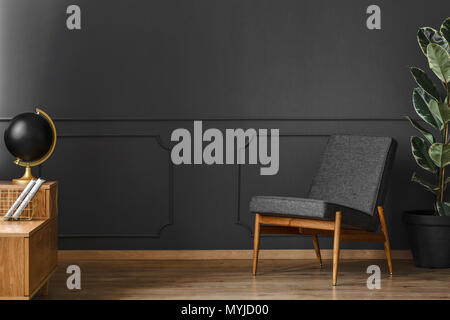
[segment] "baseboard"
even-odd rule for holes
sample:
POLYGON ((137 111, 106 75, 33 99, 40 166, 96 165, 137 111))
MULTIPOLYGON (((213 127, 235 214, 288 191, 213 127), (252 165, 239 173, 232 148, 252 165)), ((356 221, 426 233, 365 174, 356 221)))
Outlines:
MULTIPOLYGON (((252 250, 59 250, 58 257, 63 260, 165 260, 217 260, 221 259, 225 260, 232 259, 252 259, 253 254, 252 250)), ((259 259, 317 259, 314 250, 307 249, 303 250, 260 250, 259 259)), ((340 254, 341 259, 361 260, 368 259, 386 259, 384 250, 361 250, 341 249, 340 254)), ((412 259, 411 251, 405 250, 392 250, 392 259, 412 259)), ((332 250, 328 249, 323 249, 321 253, 323 259, 332 259, 332 250)))

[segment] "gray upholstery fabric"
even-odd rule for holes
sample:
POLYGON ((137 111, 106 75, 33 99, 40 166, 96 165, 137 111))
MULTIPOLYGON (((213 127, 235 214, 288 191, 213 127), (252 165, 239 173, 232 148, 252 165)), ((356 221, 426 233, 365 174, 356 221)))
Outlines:
POLYGON ((255 213, 285 216, 305 217, 321 219, 333 220, 336 211, 342 211, 343 215, 342 220, 343 225, 347 227, 355 227, 373 231, 377 229, 379 222, 376 207, 383 204, 390 170, 393 163, 396 146, 396 141, 389 137, 377 137, 337 135, 330 137, 317 174, 314 179, 307 199, 284 197, 253 197, 250 204, 250 210, 255 213))

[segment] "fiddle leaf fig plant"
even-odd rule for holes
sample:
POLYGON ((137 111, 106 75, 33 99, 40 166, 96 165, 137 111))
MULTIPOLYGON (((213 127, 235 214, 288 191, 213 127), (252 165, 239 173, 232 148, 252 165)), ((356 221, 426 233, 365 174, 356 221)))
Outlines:
POLYGON ((429 27, 420 28, 417 35, 418 44, 427 59, 429 67, 442 85, 443 90, 440 91, 424 70, 414 67, 410 68, 411 73, 418 86, 413 91, 412 100, 414 108, 419 117, 433 130, 438 132, 437 136, 417 121, 409 117, 406 117, 415 129, 419 131, 425 139, 415 136, 411 137, 411 147, 413 156, 419 166, 435 176, 435 181, 431 182, 414 172, 410 181, 416 182, 435 195, 436 199, 434 206, 435 215, 450 216, 450 203, 445 201, 445 190, 450 177, 446 178, 446 167, 450 165, 449 123, 450 119, 450 16, 443 23, 439 31, 429 27))

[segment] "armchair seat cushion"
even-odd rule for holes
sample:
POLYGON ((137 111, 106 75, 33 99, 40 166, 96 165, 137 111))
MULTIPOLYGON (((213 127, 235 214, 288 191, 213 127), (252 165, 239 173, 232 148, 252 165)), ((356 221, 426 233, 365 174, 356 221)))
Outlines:
POLYGON ((250 206, 250 211, 254 213, 258 213, 262 215, 301 218, 327 220, 333 221, 335 218, 335 211, 342 211, 342 227, 363 229, 369 231, 376 231, 378 224, 375 220, 375 217, 355 209, 340 205, 320 200, 305 198, 270 196, 256 196, 251 199, 250 206))

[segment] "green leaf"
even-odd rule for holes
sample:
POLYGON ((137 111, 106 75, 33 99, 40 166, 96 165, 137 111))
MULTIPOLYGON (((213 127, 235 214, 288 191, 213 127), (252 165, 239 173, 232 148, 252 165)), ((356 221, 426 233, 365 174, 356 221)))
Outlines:
POLYGON ((428 106, 430 101, 434 99, 432 96, 427 93, 421 88, 415 88, 413 91, 413 95, 412 99, 413 101, 413 105, 417 114, 426 122, 435 128, 439 130, 443 129, 443 124, 442 120, 438 119, 436 120, 430 110, 428 106))
POLYGON ((441 101, 441 98, 439 93, 436 87, 424 71, 420 69, 415 67, 411 67, 410 70, 415 80, 420 87, 425 91, 436 99, 436 100, 441 101))
POLYGON ((409 120, 413 127, 414 127, 423 134, 426 139, 432 144, 435 142, 435 139, 432 133, 431 133, 420 125, 418 122, 408 116, 405 116, 405 118, 409 120))
POLYGON ((430 68, 442 82, 446 83, 450 82, 450 56, 448 52, 442 47, 436 44, 429 44, 427 47, 427 56, 430 68))
POLYGON ((440 216, 450 216, 450 203, 445 202, 441 202, 437 201, 436 203, 436 207, 438 212, 440 216))
POLYGON ((443 47, 445 50, 449 50, 448 44, 447 43, 442 37, 440 33, 436 30, 432 28, 428 27, 422 27, 424 28, 420 28, 417 35, 417 39, 420 47, 423 53, 427 56, 427 47, 430 43, 432 44, 436 44, 443 47))
POLYGON ((421 177, 419 176, 414 172, 411 178, 411 182, 415 182, 423 186, 427 190, 435 195, 437 195, 439 190, 439 187, 427 181, 421 177))
POLYGON ((424 140, 421 138, 413 136, 412 138, 411 136, 411 145, 412 153, 418 165, 424 169, 430 172, 435 174, 439 171, 437 167, 430 157, 428 153, 428 148, 424 140))
POLYGON ((430 146, 428 153, 431 159, 438 167, 442 168, 450 164, 450 145, 439 143, 435 143, 430 146))
POLYGON ((434 100, 430 100, 429 104, 429 108, 435 119, 439 119, 441 121, 445 124, 449 122, 450 120, 450 109, 447 104, 441 103, 439 103, 434 100))
POLYGON ((450 45, 450 17, 448 17, 448 18, 444 20, 443 24, 441 25, 440 32, 442 36, 446 39, 448 45, 449 43, 450 45))

